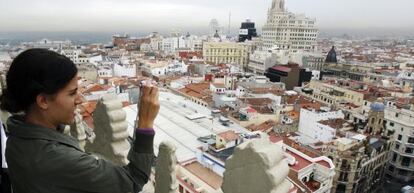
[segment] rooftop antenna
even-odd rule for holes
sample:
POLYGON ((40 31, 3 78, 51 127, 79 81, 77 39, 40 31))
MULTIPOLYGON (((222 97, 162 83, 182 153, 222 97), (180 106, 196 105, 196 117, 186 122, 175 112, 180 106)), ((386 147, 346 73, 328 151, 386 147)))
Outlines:
POLYGON ((228 28, 228 37, 230 37, 230 33, 231 23, 231 11, 229 11, 229 15, 228 28))

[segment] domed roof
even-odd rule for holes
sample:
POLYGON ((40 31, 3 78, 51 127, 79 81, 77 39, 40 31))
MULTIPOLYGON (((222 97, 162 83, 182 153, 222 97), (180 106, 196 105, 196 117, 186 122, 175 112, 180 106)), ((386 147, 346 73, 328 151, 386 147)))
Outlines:
POLYGON ((333 45, 332 48, 329 52, 327 56, 326 61, 328 63, 337 63, 337 54, 335 50, 335 48, 333 45))
POLYGON ((216 38, 220 38, 220 34, 219 36, 218 31, 217 29, 213 37, 216 38))
POLYGON ((383 103, 379 102, 375 102, 370 105, 372 106, 370 106, 372 111, 375 112, 383 112, 385 108, 385 105, 383 103))

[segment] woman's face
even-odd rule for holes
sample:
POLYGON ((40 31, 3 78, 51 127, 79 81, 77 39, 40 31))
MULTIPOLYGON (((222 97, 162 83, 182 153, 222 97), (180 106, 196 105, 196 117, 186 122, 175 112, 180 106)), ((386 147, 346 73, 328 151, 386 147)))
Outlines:
POLYGON ((78 83, 77 85, 78 76, 75 76, 69 83, 54 96, 52 100, 48 101, 50 105, 47 111, 48 116, 50 117, 52 122, 57 125, 64 124, 68 125, 74 123, 75 112, 77 105, 81 104, 81 97, 78 91, 78 83))

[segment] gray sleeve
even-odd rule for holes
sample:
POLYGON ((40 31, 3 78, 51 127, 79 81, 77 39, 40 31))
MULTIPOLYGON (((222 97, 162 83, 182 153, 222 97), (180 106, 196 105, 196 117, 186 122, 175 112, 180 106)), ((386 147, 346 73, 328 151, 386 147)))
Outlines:
POLYGON ((57 155, 50 155, 50 163, 57 163, 49 165, 45 175, 51 175, 46 178, 51 183, 64 189, 71 189, 78 192, 105 193, 120 193, 139 192, 148 181, 154 159, 153 148, 153 141, 154 135, 137 134, 129 153, 128 158, 130 162, 127 166, 118 166, 109 161, 101 159, 97 159, 93 156, 72 148, 68 152, 68 147, 61 144, 54 147, 56 149, 52 152, 57 155))
POLYGON ((129 171, 134 181, 134 185, 138 187, 134 187, 135 192, 139 192, 149 179, 151 172, 151 168, 154 163, 154 157, 153 142, 154 134, 142 134, 136 132, 135 139, 132 143, 132 147, 128 155, 128 159, 130 162, 125 168, 129 171))

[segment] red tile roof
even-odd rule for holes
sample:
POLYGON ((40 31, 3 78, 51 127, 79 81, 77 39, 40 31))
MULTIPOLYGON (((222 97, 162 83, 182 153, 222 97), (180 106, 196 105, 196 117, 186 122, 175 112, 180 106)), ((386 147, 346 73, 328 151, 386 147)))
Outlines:
POLYGON ((184 87, 186 88, 193 91, 198 93, 202 93, 204 90, 208 90, 210 85, 209 83, 192 83, 194 84, 189 84, 184 87))
POLYGON ((280 136, 273 132, 270 132, 269 134, 269 138, 271 142, 276 143, 280 141, 283 141, 283 137, 280 136))
POLYGON ((199 93, 194 91, 187 88, 181 88, 183 89, 179 89, 179 92, 183 93, 190 96, 198 98, 202 98, 203 96, 203 95, 199 93))
POLYGON ((307 108, 320 109, 321 105, 321 103, 314 101, 311 99, 310 98, 299 95, 295 95, 291 96, 288 96, 286 100, 286 103, 289 104, 296 104, 300 105, 301 108, 307 108))
POLYGON ((313 192, 317 191, 319 189, 321 185, 321 183, 314 180, 309 180, 311 181, 305 182, 303 183, 313 192))
POLYGON ((313 163, 305 159, 301 156, 300 156, 295 153, 288 150, 285 151, 295 158, 296 162, 296 164, 292 166, 291 165, 291 169, 296 170, 294 171, 299 171, 307 167, 313 163))
POLYGON ((338 119, 334 119, 324 120, 317 122, 323 125, 325 125, 335 129, 340 129, 344 127, 347 122, 346 120, 339 118, 338 119))
POLYGON ((177 91, 186 95, 200 99, 208 103, 212 101, 211 93, 209 89, 210 83, 192 83, 194 84, 189 84, 185 86, 185 88, 180 89, 177 91))
POLYGON ((248 113, 256 113, 258 112, 254 109, 250 107, 248 107, 247 110, 248 113))
POLYGON ((225 85, 220 83, 212 83, 212 85, 213 85, 217 88, 225 88, 225 85))
POLYGON ((278 88, 274 87, 268 87, 264 88, 251 88, 248 90, 254 94, 265 94, 269 93, 274 94, 278 96, 282 96, 283 95, 285 91, 283 89, 276 87, 278 88))
POLYGON ((220 188, 222 184, 223 178, 211 170, 210 170, 197 162, 198 161, 194 161, 194 162, 184 165, 183 167, 195 175, 204 182, 210 186, 215 189, 219 189, 220 188))
POLYGON ((217 135, 219 136, 219 137, 224 139, 227 142, 234 141, 240 138, 240 136, 239 135, 234 132, 236 131, 230 130, 229 131, 223 132, 217 135))
MULTIPOLYGON (((314 158, 322 156, 322 153, 317 150, 313 149, 309 149, 302 147, 302 145, 290 139, 288 138, 290 137, 283 137, 283 143, 299 151, 312 158, 314 158)), ((292 133, 291 136, 295 135, 296 134, 292 133)))
POLYGON ((84 93, 88 93, 92 92, 103 91, 107 90, 111 87, 107 85, 102 85, 96 84, 88 88, 84 91, 84 93))
POLYGON ((92 115, 92 114, 95 110, 97 105, 97 101, 89 101, 84 103, 80 105, 81 112, 83 116, 92 115))
POLYGON ((248 104, 251 108, 255 109, 258 113, 263 114, 272 114, 273 112, 271 108, 266 105, 273 103, 272 102, 272 100, 268 98, 240 98, 239 100, 243 102, 244 103, 248 104))
POLYGON ((286 115, 293 119, 298 119, 300 116, 300 112, 294 111, 295 110, 291 111, 290 111, 285 114, 286 115))
POLYGON ((327 168, 330 168, 330 164, 326 161, 322 160, 317 162, 316 163, 321 165, 327 168))
POLYGON ((282 66, 274 66, 276 67, 273 67, 271 68, 279 71, 288 72, 292 71, 291 70, 291 68, 282 66))
POLYGON ((254 125, 248 126, 250 127, 246 129, 249 129, 251 131, 260 131, 266 133, 270 132, 277 123, 275 121, 269 120, 267 121, 266 121, 258 125, 254 125))

